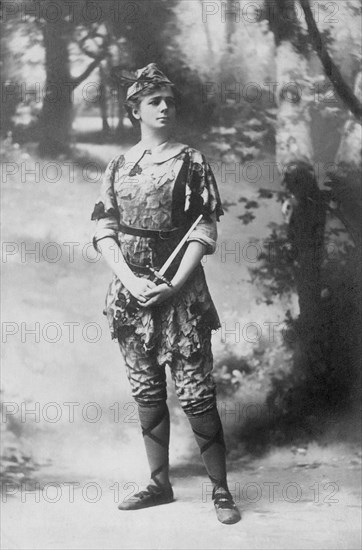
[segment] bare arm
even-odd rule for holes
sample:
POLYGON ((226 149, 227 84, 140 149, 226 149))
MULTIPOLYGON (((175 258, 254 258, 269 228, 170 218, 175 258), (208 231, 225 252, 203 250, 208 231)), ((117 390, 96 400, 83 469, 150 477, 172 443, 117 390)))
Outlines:
POLYGON ((145 292, 145 296, 149 299, 141 306, 147 307, 161 303, 176 293, 184 284, 196 267, 197 267, 206 251, 206 246, 198 241, 191 241, 188 245, 177 271, 171 282, 173 286, 171 288, 165 284, 161 284, 145 292))
POLYGON ((114 239, 110 237, 100 239, 97 243, 97 246, 109 266, 117 276, 121 282, 138 301, 143 303, 146 302, 145 293, 156 286, 153 282, 145 278, 140 278, 134 275, 134 274, 127 264, 118 245, 114 239))
POLYGON ((185 252, 177 272, 171 282, 176 291, 180 289, 197 266, 200 262, 205 253, 206 246, 201 243, 197 241, 191 241, 188 245, 185 252))

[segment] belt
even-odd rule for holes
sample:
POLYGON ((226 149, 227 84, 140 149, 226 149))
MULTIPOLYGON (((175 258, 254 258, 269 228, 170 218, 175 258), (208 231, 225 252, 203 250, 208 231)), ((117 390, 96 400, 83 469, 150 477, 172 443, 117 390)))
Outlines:
POLYGON ((120 223, 119 226, 119 231, 123 233, 147 238, 151 238, 168 239, 172 237, 181 236, 185 232, 185 228, 181 227, 168 230, 153 230, 149 229, 137 228, 125 225, 120 223))

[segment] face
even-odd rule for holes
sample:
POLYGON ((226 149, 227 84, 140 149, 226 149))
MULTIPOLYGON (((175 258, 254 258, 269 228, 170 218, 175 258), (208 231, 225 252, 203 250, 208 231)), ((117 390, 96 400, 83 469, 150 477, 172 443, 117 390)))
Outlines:
POLYGON ((133 110, 133 116, 140 121, 141 124, 152 130, 156 130, 164 128, 169 128, 174 124, 176 112, 175 105, 175 99, 171 86, 166 86, 149 94, 141 100, 139 106, 133 110))

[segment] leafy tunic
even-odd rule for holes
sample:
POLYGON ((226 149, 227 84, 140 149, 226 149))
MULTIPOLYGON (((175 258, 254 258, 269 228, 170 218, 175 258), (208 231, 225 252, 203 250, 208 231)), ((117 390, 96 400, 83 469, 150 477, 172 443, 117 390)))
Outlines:
MULTIPOLYGON (((152 278, 152 274, 138 273, 137 267, 142 269, 149 264, 156 268, 160 268, 175 248, 195 218, 202 212, 205 216, 189 237, 189 241, 196 240, 206 245, 206 254, 214 253, 217 237, 216 222, 223 213, 216 183, 212 171, 199 151, 179 143, 167 142, 151 150, 145 150, 140 143, 128 152, 113 159, 106 169, 99 200, 95 206, 92 219, 98 220, 93 242, 96 249, 98 240, 111 236, 115 241, 115 255, 119 247, 124 258, 138 276, 152 278), (121 231, 120 224, 136 228, 167 231, 181 226, 182 231, 175 236, 160 238, 128 234, 121 231)), ((187 358, 197 355, 202 347, 203 338, 220 327, 219 319, 207 286, 201 263, 194 271, 180 290, 169 300, 157 306, 137 309, 130 307, 131 295, 115 274, 107 292, 105 310, 113 338, 124 339, 131 334, 136 334, 146 350, 155 349, 159 365, 170 362, 174 353, 178 353, 187 358), (160 334, 167 344, 160 346, 160 334)), ((172 279, 182 257, 182 252, 165 275, 172 279)))

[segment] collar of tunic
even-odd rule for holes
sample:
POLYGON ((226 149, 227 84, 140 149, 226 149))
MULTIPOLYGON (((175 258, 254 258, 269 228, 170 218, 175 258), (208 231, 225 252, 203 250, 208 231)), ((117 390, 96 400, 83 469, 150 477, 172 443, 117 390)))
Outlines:
POLYGON ((167 141, 163 143, 158 146, 151 149, 146 149, 141 141, 125 153, 124 157, 125 163, 128 167, 133 164, 135 165, 144 155, 147 152, 150 156, 150 161, 155 164, 160 164, 178 155, 179 153, 188 148, 188 146, 179 142, 167 141))

